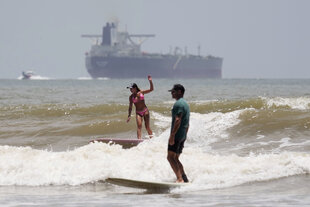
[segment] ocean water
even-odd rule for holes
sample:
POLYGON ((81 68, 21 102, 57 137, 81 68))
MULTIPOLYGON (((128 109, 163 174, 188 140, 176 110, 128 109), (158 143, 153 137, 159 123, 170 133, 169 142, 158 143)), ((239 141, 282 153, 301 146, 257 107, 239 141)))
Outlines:
MULTIPOLYGON (((136 138, 136 125, 134 117, 127 123, 129 91, 125 87, 135 81, 142 90, 149 87, 147 79, 93 80, 40 80, 0 80, 0 206, 190 206, 310 206, 310 175, 310 80, 246 80, 240 79, 224 80, 183 80, 153 79, 155 90, 144 97, 151 114, 151 127, 155 134, 154 139, 148 140, 135 147, 125 149, 120 146, 101 143, 89 143, 93 139, 105 137, 136 138), (168 192, 152 192, 108 184, 104 180, 109 177, 118 177, 154 181, 174 181, 175 177, 166 158, 171 118, 170 111, 174 101, 168 91, 175 83, 181 83, 186 87, 185 98, 191 107, 190 127, 181 160, 191 184, 168 192)), ((143 137, 147 134, 143 127, 143 137)))

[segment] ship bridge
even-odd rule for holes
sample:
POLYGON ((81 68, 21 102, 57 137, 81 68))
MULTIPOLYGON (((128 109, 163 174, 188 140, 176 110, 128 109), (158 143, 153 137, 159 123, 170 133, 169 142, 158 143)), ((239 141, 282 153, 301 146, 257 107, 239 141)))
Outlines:
POLYGON ((88 38, 95 39, 95 46, 94 44, 91 50, 91 53, 101 56, 112 55, 141 55, 141 46, 148 38, 155 37, 155 34, 129 34, 127 31, 123 32, 118 31, 117 24, 113 23, 107 23, 103 28, 102 35, 97 35, 85 34, 80 36, 83 38, 88 38), (98 42, 101 38, 101 43, 98 42))

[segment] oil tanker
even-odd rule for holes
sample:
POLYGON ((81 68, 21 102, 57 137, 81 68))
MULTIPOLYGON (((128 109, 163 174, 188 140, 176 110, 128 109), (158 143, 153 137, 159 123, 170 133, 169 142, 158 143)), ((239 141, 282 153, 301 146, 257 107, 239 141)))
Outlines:
POLYGON ((150 75, 155 78, 203 78, 218 79, 222 78, 222 68, 223 58, 209 55, 210 56, 200 56, 200 48, 197 55, 187 54, 186 50, 184 51, 177 47, 171 52, 166 54, 154 53, 146 53, 141 51, 141 44, 148 38, 156 36, 153 34, 130 34, 126 31, 118 31, 118 24, 112 22, 106 24, 103 28, 102 35, 82 35, 82 37, 96 39, 95 44, 92 45, 90 51, 85 53, 86 68, 92 78, 144 78, 150 75))

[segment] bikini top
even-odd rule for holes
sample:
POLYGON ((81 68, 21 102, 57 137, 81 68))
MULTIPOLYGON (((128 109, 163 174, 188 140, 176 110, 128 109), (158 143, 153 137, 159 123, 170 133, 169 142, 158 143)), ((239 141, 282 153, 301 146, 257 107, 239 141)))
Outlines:
POLYGON ((144 100, 144 96, 143 93, 138 93, 140 94, 139 97, 141 98, 137 99, 139 98, 137 97, 132 96, 132 102, 135 103, 139 102, 140 101, 144 100))

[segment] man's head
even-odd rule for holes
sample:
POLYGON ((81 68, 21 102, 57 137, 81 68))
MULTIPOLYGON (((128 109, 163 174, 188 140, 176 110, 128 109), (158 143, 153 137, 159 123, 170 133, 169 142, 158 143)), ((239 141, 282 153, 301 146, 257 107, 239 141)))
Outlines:
POLYGON ((171 90, 167 90, 170 92, 171 92, 173 98, 178 99, 182 97, 183 97, 183 96, 185 92, 185 87, 184 89, 183 85, 179 84, 175 84, 171 90))

